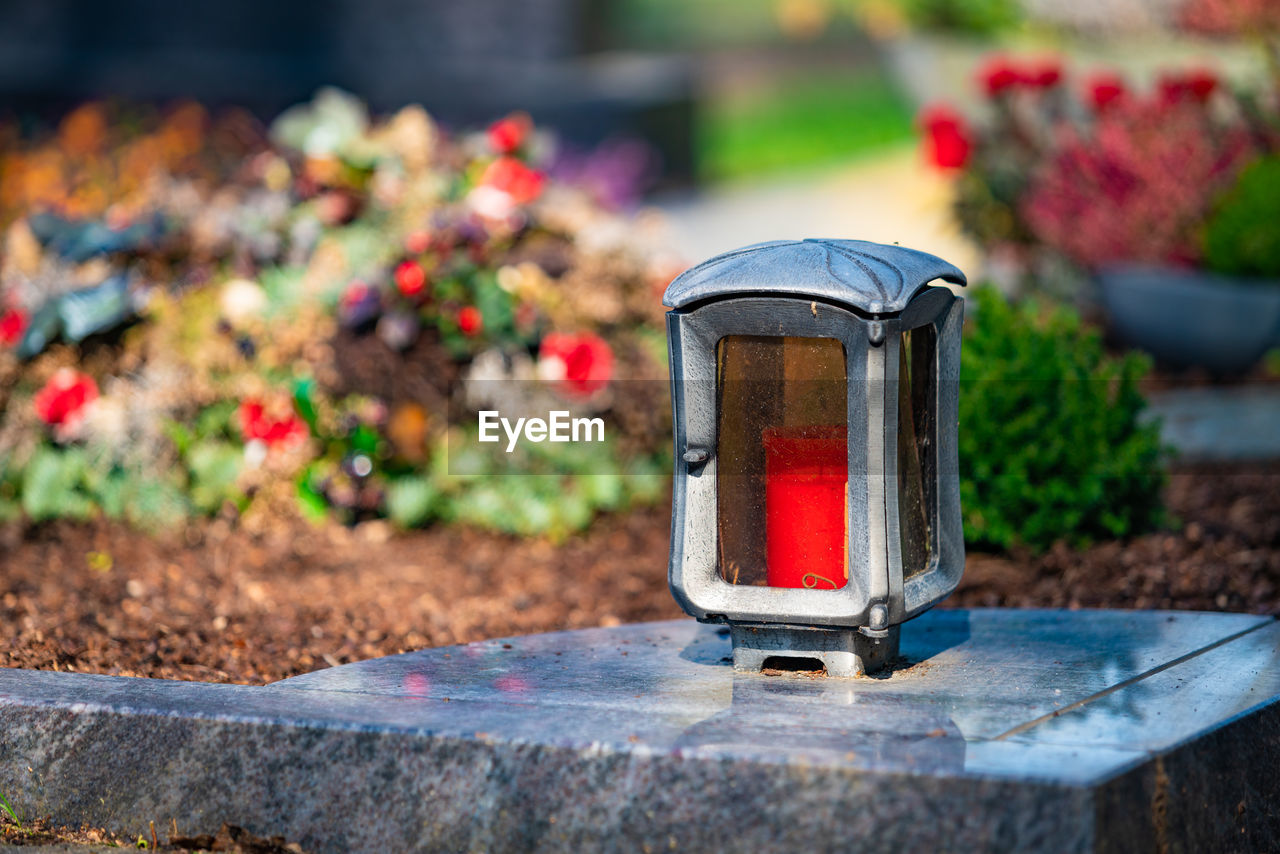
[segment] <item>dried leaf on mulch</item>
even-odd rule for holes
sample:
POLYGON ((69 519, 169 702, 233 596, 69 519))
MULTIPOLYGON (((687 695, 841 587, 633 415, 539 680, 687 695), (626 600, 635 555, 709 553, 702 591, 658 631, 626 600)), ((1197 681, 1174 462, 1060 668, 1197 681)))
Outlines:
POLYGON ((285 837, 277 836, 266 838, 257 836, 240 827, 224 823, 216 835, 204 834, 192 837, 175 837, 170 839, 169 847, 179 850, 197 852, 228 852, 232 854, 302 854, 303 850, 299 844, 286 842, 285 837))
POLYGON ((28 818, 19 814, 20 822, 16 822, 0 810, 0 845, 22 847, 30 846, 34 848, 56 844, 94 846, 131 847, 129 842, 112 833, 99 829, 87 827, 68 827, 55 825, 46 818, 28 818))

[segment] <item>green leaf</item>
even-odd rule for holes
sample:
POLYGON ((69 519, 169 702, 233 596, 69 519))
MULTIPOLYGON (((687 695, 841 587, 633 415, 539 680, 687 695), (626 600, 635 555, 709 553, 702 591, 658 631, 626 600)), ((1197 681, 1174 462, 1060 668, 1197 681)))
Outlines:
POLYGON ((0 813, 8 817, 9 819, 16 827, 21 828, 23 824, 22 818, 19 812, 3 793, 0 793, 0 813))
POLYGON ((480 311, 484 319, 485 335, 509 338, 514 334, 514 313, 512 297, 498 285, 495 273, 486 272, 478 275, 474 278, 475 305, 480 311))
POLYGON ((185 455, 190 447, 194 437, 193 431, 179 421, 169 420, 164 426, 164 433, 171 441, 180 456, 185 455))
POLYGON ((350 439, 351 450, 367 454, 372 458, 376 458, 381 444, 381 439, 375 428, 369 425, 361 423, 353 430, 350 439))
POLYGON ((125 518, 128 501, 128 485, 126 476, 121 472, 109 473, 94 485, 94 493, 97 501, 104 514, 113 519, 125 518))
POLYGON ((300 305, 306 297, 304 282, 306 268, 299 266, 281 266, 279 267, 269 267, 261 271, 258 280, 268 298, 268 311, 272 314, 281 314, 300 305))
POLYGON ((22 486, 22 509, 34 521, 62 518, 86 519, 92 514, 93 505, 80 490, 86 467, 83 453, 77 449, 61 451, 45 446, 34 454, 23 475, 22 486))
POLYGON ((195 428, 195 436, 202 439, 215 438, 237 438, 238 430, 234 424, 237 408, 237 403, 233 401, 221 401, 203 408, 196 417, 195 428))
POLYGON ((144 477, 130 478, 125 516, 130 523, 144 529, 165 529, 175 527, 187 518, 190 507, 187 498, 176 483, 144 477))
POLYGON ((440 495, 435 485, 427 478, 418 476, 410 476, 397 479, 388 485, 386 499, 387 512, 392 521, 404 528, 418 527, 432 518, 440 495))
POLYGON ((1241 171, 1234 185, 1221 198, 1206 223, 1204 231, 1204 252, 1206 267, 1230 275, 1274 278, 1280 275, 1280 196, 1280 156, 1274 155, 1258 159, 1241 171))
POLYGON ((307 425, 313 436, 318 436, 318 421, 314 398, 314 379, 307 378, 296 381, 294 389, 294 399, 295 407, 299 415, 307 425))
POLYGON ((230 443, 219 441, 207 441, 195 444, 185 458, 190 476, 190 498, 196 509, 203 513, 211 514, 217 512, 228 500, 237 503, 243 497, 236 484, 243 466, 243 451, 230 443))
POLYGON ((299 477, 297 482, 296 493, 300 508, 308 520, 317 523, 324 521, 328 516, 328 505, 325 499, 314 487, 311 482, 314 466, 308 467, 299 477))

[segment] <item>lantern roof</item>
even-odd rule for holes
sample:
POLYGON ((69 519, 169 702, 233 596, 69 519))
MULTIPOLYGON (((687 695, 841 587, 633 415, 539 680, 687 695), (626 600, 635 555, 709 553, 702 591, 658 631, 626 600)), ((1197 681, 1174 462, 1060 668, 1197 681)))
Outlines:
POLYGON ((662 300, 667 307, 678 308, 706 299, 749 294, 773 294, 820 298, 846 304, 870 314, 901 312, 913 296, 935 278, 963 286, 967 280, 962 270, 934 255, 909 248, 857 240, 809 239, 769 241, 723 253, 686 270, 669 284, 662 300))

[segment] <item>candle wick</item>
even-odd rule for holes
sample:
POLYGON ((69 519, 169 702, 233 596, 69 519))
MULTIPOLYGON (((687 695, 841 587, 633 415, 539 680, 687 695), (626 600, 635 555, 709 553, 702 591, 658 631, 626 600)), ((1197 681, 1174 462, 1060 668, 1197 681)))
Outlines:
POLYGON ((830 589, 837 589, 837 585, 830 579, 816 573, 808 572, 802 578, 802 583, 806 589, 812 589, 818 586, 820 581, 830 585, 830 589))

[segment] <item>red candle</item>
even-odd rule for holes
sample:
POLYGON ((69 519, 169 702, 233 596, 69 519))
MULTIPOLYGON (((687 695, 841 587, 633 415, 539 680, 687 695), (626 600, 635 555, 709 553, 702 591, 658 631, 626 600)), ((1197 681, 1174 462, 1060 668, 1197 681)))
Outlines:
POLYGON ((765 451, 766 577, 768 586, 781 587, 831 589, 843 587, 847 581, 847 430, 844 426, 768 427, 763 436, 765 451))

